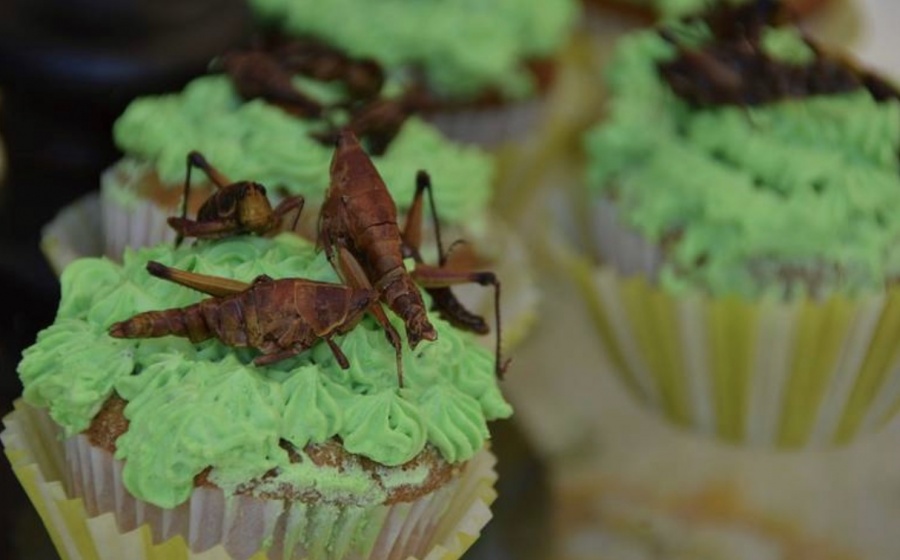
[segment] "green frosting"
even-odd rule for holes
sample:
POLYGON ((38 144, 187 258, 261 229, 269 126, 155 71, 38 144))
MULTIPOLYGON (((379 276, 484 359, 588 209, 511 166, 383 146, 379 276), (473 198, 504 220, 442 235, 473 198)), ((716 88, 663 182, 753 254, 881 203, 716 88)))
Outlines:
POLYGON ((423 71, 430 86, 438 93, 452 98, 467 98, 475 96, 490 87, 511 98, 525 97, 534 91, 533 79, 523 64, 531 59, 550 57, 561 49, 578 13, 579 5, 573 0, 453 0, 333 0, 326 2, 311 0, 253 0, 251 4, 261 19, 290 33, 312 36, 344 50, 354 56, 374 58, 396 77, 410 76, 415 69, 423 71))
MULTIPOLYGON (((224 75, 195 78, 181 93, 141 97, 131 103, 113 126, 117 146, 128 155, 153 166, 165 184, 173 188, 183 189, 187 152, 199 149, 210 162, 232 180, 254 180, 272 189, 282 189, 291 194, 303 195, 311 206, 320 203, 329 183, 329 168, 334 148, 323 145, 309 136, 310 132, 324 129, 321 121, 297 119, 261 100, 243 102, 224 75)), ((408 208, 413 196, 416 170, 423 169, 429 172, 435 186, 435 197, 442 219, 454 224, 483 213, 489 201, 494 170, 492 160, 487 153, 474 146, 452 143, 420 118, 412 117, 405 124, 384 155, 372 158, 400 209, 408 208)), ((117 195, 137 201, 137 195, 124 186, 117 195)), ((323 98, 336 93, 319 84, 317 97, 323 98)), ((309 84, 309 80, 297 80, 298 84, 309 84)))
POLYGON ((382 446, 392 458, 391 464, 401 464, 413 458, 423 446, 426 440, 426 428, 418 406, 409 401, 394 389, 383 389, 375 394, 363 394, 347 404, 343 442, 346 449, 352 452, 368 456, 379 453, 382 446))
MULTIPOLYGON (((608 75, 611 92, 608 118, 589 132, 585 143, 589 155, 588 182, 597 194, 615 192, 616 205, 626 223, 657 245, 677 234, 660 274, 661 285, 675 292, 695 287, 716 295, 799 297, 813 284, 816 297, 837 293, 852 295, 884 289, 885 280, 900 274, 900 257, 896 248, 900 231, 900 180, 897 163, 900 146, 900 106, 896 101, 876 102, 867 91, 786 101, 758 107, 726 107, 699 110, 688 107, 657 74, 656 62, 672 59, 675 49, 652 30, 625 37, 615 52, 608 75), (814 280, 791 282, 790 274, 814 280)), ((769 33, 763 43, 774 57, 799 62, 811 56, 795 31, 780 30, 769 33)), ((687 35, 702 38, 703 30, 693 29, 687 35)))
POLYGON ((488 434, 486 423, 473 414, 482 407, 476 399, 450 386, 435 385, 424 391, 419 400, 423 407, 425 418, 431 421, 426 423, 429 438, 438 448, 445 457, 459 459, 472 455, 480 448, 480 443, 488 434))
MULTIPOLYGON (((46 408, 69 436, 85 429, 108 396, 115 390, 127 401, 128 432, 117 440, 117 457, 125 460, 124 483, 135 496, 164 507, 173 507, 188 498, 196 474, 212 465, 211 478, 228 491, 275 468, 278 474, 265 482, 275 486, 286 481, 330 495, 374 504, 385 498, 383 488, 373 488, 367 473, 316 467, 309 460, 293 465, 278 444, 283 438, 301 450, 305 445, 339 437, 347 449, 387 466, 399 465, 416 456, 428 442, 436 446, 449 462, 470 459, 488 437, 485 421, 510 416, 511 408, 501 395, 494 375, 492 356, 469 334, 460 332, 438 318, 430 317, 440 335, 436 342, 425 342, 414 352, 404 349, 405 388, 399 389, 393 350, 377 323, 367 316, 353 331, 335 340, 352 364, 348 370, 341 369, 324 343, 294 358, 264 367, 253 366, 254 350, 229 348, 214 340, 193 345, 185 338, 116 339, 105 334, 109 325, 139 312, 185 306, 207 296, 151 276, 144 269, 147 260, 156 260, 177 268, 249 281, 263 273, 275 278, 302 277, 334 282, 338 280, 323 254, 317 254, 311 244, 287 233, 274 239, 247 236, 174 249, 167 245, 126 252, 122 265, 96 258, 76 260, 62 273, 62 299, 55 323, 40 333, 36 344, 26 350, 19 367, 27 402, 46 408)), ((402 485, 424 473, 404 473, 396 480, 385 478, 385 486, 402 485)))

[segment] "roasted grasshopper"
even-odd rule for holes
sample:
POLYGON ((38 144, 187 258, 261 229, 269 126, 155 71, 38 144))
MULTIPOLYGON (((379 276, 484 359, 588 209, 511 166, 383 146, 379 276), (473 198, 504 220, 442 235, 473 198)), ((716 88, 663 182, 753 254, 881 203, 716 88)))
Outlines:
POLYGON ((213 296, 190 306, 141 313, 110 326, 109 335, 120 338, 146 338, 172 335, 198 342, 214 338, 229 346, 253 348, 263 353, 253 361, 257 365, 271 364, 301 353, 321 340, 328 344, 338 364, 345 369, 350 366, 347 358, 333 340, 334 336, 346 333, 354 328, 366 312, 378 304, 378 294, 372 287, 357 287, 298 278, 276 279, 261 275, 250 283, 178 270, 151 260, 146 269, 153 275, 213 296))
MULTIPOLYGON (((381 177, 351 130, 345 128, 339 136, 331 165, 331 181, 319 216, 318 243, 345 282, 352 286, 373 285, 379 293, 382 302, 404 321, 409 346, 414 349, 421 340, 436 340, 437 333, 427 316, 425 306, 419 290, 420 285, 432 296, 434 309, 456 327, 484 334, 489 330, 482 318, 466 310, 450 290, 450 286, 471 283, 494 286, 497 336, 495 369, 500 376, 507 364, 501 360, 500 323, 499 313, 500 283, 492 271, 456 271, 446 267, 446 254, 441 246, 438 220, 427 174, 420 172, 417 177, 417 189, 403 229, 398 227, 396 206, 381 177), (424 264, 420 254, 423 196, 426 190, 429 194, 440 261, 437 266, 424 264), (417 264, 410 274, 404 265, 404 258, 413 258, 417 264), (348 262, 347 255, 354 257, 354 262, 348 262)), ((376 317, 382 325, 395 348, 401 344, 396 331, 383 315, 376 312, 376 317)))
POLYGON ((231 182, 211 165, 200 152, 192 151, 187 155, 187 169, 185 182, 181 217, 169 217, 168 224, 177 231, 176 246, 180 244, 184 237, 194 237, 208 239, 221 238, 236 234, 249 233, 264 235, 277 231, 281 226, 284 217, 292 211, 297 210, 293 226, 295 228, 304 204, 304 199, 300 196, 287 197, 273 210, 263 185, 250 181, 231 182), (217 189, 200 207, 195 221, 186 218, 191 182, 191 170, 195 167, 200 168, 217 189))
POLYGON ((792 17, 783 3, 773 0, 758 0, 736 6, 721 2, 704 13, 690 17, 688 21, 703 20, 713 36, 701 46, 693 47, 685 45, 670 28, 663 27, 659 34, 677 49, 677 57, 659 64, 659 72, 675 93, 692 105, 699 107, 712 107, 724 105, 754 106, 790 99, 848 92, 866 88, 876 100, 900 97, 900 93, 886 81, 849 60, 825 51, 811 37, 802 38, 815 55, 810 61, 803 63, 789 62, 772 57, 763 46, 763 30, 768 26, 775 27, 789 23, 792 17))

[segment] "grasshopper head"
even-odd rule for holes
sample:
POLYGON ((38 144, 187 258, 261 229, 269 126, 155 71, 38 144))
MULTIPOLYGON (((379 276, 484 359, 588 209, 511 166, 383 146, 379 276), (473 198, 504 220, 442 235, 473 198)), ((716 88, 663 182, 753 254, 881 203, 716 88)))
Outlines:
POLYGON ((406 330, 408 342, 411 348, 415 348, 421 340, 435 341, 439 335, 423 311, 423 313, 415 314, 409 317, 406 321, 406 330))
POLYGON ((239 220, 248 230, 255 231, 263 231, 269 229, 274 216, 272 207, 267 197, 266 190, 264 186, 258 183, 248 182, 243 191, 239 206, 239 220))

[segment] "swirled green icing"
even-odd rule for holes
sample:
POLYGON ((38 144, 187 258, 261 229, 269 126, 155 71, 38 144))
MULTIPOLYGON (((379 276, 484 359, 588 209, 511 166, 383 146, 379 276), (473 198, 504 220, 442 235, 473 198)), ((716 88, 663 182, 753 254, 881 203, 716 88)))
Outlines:
POLYGON ((282 418, 281 437, 299 447, 303 446, 307 443, 320 443, 342 430, 343 418, 341 396, 351 396, 349 391, 341 391, 341 385, 328 387, 316 367, 306 366, 295 371, 281 384, 284 397, 284 411, 282 418))
POLYGON ((457 459, 468 456, 477 451, 488 432, 486 424, 473 413, 479 409, 480 405, 477 400, 460 392, 451 386, 434 386, 423 391, 419 398, 420 405, 424 412, 425 420, 433 420, 426 423, 429 431, 428 436, 445 457, 457 459), (448 396, 448 392, 455 393, 448 396))
MULTIPOLYGON (((897 245, 900 234, 900 183, 897 153, 900 148, 900 106, 896 101, 876 102, 867 91, 783 101, 765 106, 692 109, 675 96, 659 76, 655 65, 674 56, 673 47, 652 31, 636 33, 621 40, 608 71, 612 96, 608 118, 586 134, 586 147, 589 154, 588 182, 598 194, 613 188, 622 218, 654 244, 677 235, 659 276, 662 286, 676 292, 695 288, 717 295, 797 297, 809 294, 811 284, 817 297, 839 292, 848 295, 881 290, 886 279, 900 274, 897 245), (815 277, 812 283, 785 281, 786 269, 815 277)), ((767 43, 774 56, 797 62, 806 58, 796 31, 782 29, 767 43)))
MULTIPOLYGON (((150 163, 167 187, 181 189, 185 177, 187 152, 198 149, 223 173, 233 180, 249 179, 291 194, 303 195, 312 207, 320 204, 329 183, 329 168, 334 148, 323 145, 309 136, 310 132, 324 130, 323 121, 304 120, 289 116, 281 110, 260 100, 242 101, 224 75, 195 78, 181 93, 141 97, 132 102, 114 124, 114 136, 117 146, 133 159, 150 163)), ((407 209, 411 203, 416 170, 429 170, 435 186, 435 196, 442 218, 452 223, 483 213, 488 203, 493 179, 493 161, 488 154, 475 146, 456 144, 443 137, 435 128, 413 116, 406 122, 386 153, 373 159, 400 209, 407 209)), ((120 191, 111 194, 137 202, 137 193, 128 190, 128 185, 109 184, 103 187, 120 191)))
POLYGON ((510 97, 522 97, 534 92, 534 84, 523 63, 530 59, 550 57, 561 49, 578 12, 578 3, 572 0, 494 0, 487 2, 480 0, 382 0, 375 2, 364 0, 334 0, 327 2, 308 0, 253 0, 251 4, 262 19, 291 33, 312 36, 357 56, 374 58, 396 76, 418 69, 423 71, 431 87, 440 94, 450 97, 463 98, 474 96, 488 88, 495 88, 510 97))
POLYGON ((278 438, 280 423, 279 406, 264 375, 247 367, 232 355, 214 363, 183 360, 171 355, 169 360, 155 361, 136 377, 146 381, 141 388, 137 383, 123 383, 122 396, 130 401, 125 412, 132 421, 127 432, 117 440, 117 457, 125 460, 123 479, 126 486, 136 496, 149 498, 165 507, 172 507, 186 500, 193 489, 193 479, 185 479, 185 473, 199 473, 209 465, 226 472, 238 472, 250 478, 277 466, 278 438), (252 464, 244 461, 253 456, 252 464))
POLYGON ((121 266, 106 259, 82 259, 69 265, 62 276, 62 297, 56 323, 41 332, 36 343, 25 351, 19 369, 28 403, 46 407, 69 435, 83 430, 113 390, 129 401, 124 413, 131 423, 128 432, 117 441, 117 456, 125 460, 124 483, 134 495, 163 507, 174 507, 189 495, 195 474, 212 465, 211 478, 228 490, 275 469, 278 474, 266 483, 289 482, 308 485, 327 495, 352 495, 361 500, 383 500, 384 490, 372 490, 365 472, 353 473, 292 464, 278 443, 282 438, 300 447, 338 437, 350 451, 364 455, 383 465, 398 465, 417 455, 430 442, 452 462, 469 459, 488 437, 487 432, 470 428, 512 414, 494 379, 492 356, 469 336, 432 317, 440 339, 403 352, 405 387, 399 390, 394 352, 377 323, 369 317, 348 334, 335 339, 352 364, 349 370, 341 369, 324 343, 294 358, 264 367, 252 366, 255 350, 229 348, 214 340, 193 344, 183 338, 115 339, 105 333, 110 324, 142 311, 182 306, 203 299, 204 295, 149 275, 144 269, 147 260, 156 260, 173 267, 249 281, 261 273, 277 278, 300 276, 334 283, 338 280, 323 254, 317 254, 311 244, 287 233, 274 239, 244 236, 174 249, 167 245, 126 252, 121 266))
POLYGON ((426 438, 426 427, 417 406, 402 396, 398 390, 386 389, 378 393, 363 395, 347 403, 345 435, 343 441, 345 448, 352 452, 368 456, 384 445, 390 449, 391 460, 384 463, 389 466, 395 466, 411 460, 424 445, 426 438))
POLYGON ((47 407, 52 417, 71 434, 87 428, 91 419, 98 411, 117 380, 127 377, 135 367, 132 344, 122 341, 111 341, 102 327, 73 319, 61 319, 40 333, 34 346, 25 350, 19 366, 20 377, 24 386, 24 398, 36 406, 47 407), (96 364, 109 364, 107 369, 96 368, 96 364))

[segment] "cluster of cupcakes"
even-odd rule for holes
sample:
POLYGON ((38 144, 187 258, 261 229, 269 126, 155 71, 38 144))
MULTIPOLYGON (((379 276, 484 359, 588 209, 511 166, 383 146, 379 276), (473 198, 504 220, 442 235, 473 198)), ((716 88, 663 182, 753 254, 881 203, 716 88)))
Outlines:
MULTIPOLYGON (((495 475, 486 422, 510 416, 512 410, 499 391, 499 344, 485 344, 429 310, 421 345, 384 336, 410 325, 376 310, 367 297, 354 298, 332 287, 351 280, 355 269, 335 266, 343 254, 321 238, 329 191, 344 179, 334 142, 359 135, 367 168, 349 171, 351 183, 377 176, 387 187, 388 206, 357 199, 378 230, 390 214, 399 223, 415 221, 404 235, 405 267, 425 262, 442 277, 413 292, 420 306, 443 303, 444 317, 485 330, 439 283, 502 256, 511 257, 525 294, 524 325, 533 311, 534 291, 521 273, 523 249, 509 246, 510 234, 487 212, 495 171, 492 156, 477 145, 456 143, 422 117, 430 87, 405 83, 415 59, 396 69, 385 54, 361 52, 309 32, 299 42, 286 33, 212 62, 214 73, 194 79, 182 92, 136 99, 115 124, 114 139, 125 155, 102 176, 99 194, 65 211, 46 231, 44 249, 61 276, 62 296, 57 319, 24 354, 19 370, 26 391, 4 438, 18 470, 32 469, 35 475, 24 480, 60 552, 74 558, 92 558, 110 551, 134 558, 155 554, 220 555, 224 558, 354 558, 459 557, 472 543, 489 518, 495 475), (247 186, 265 185, 277 222, 295 231, 274 236, 246 235, 231 225, 196 242, 176 244, 176 237, 212 231, 237 215, 247 194, 221 196, 234 179, 247 186), (292 306, 307 308, 323 339, 290 355, 267 348, 300 336, 297 318, 287 320, 277 339, 254 345, 254 317, 288 314, 292 306), (300 278, 322 293, 300 303, 296 290, 263 309, 255 285, 300 278), (470 241, 441 251, 433 208, 439 210, 446 238, 470 241), (433 202, 421 196, 422 169, 434 180, 433 202), (187 279, 193 290, 147 273, 187 279)), ((392 273, 359 292, 389 291, 397 275, 392 273)), ((330 200, 332 215, 344 213, 350 196, 339 192, 330 200)), ((357 224, 352 218, 335 243, 358 251, 357 240, 344 238, 357 224)), ((381 257, 357 254, 362 269, 381 266, 381 257)), ((495 291, 480 289, 478 298, 493 304, 495 291)), ((521 75, 519 94, 536 92, 521 75)), ((386 306, 413 296, 390 294, 386 306)), ((493 282, 494 274, 480 274, 479 283, 493 282)))
MULTIPOLYGON (((372 314, 329 328, 328 339, 270 364, 256 349, 182 338, 120 338, 128 318, 156 310, 196 305, 203 295, 146 273, 146 266, 171 279, 173 270, 226 279, 211 290, 244 290, 256 278, 301 278, 332 284, 346 283, 353 272, 320 236, 332 206, 324 187, 336 181, 334 142, 355 132, 404 221, 410 217, 425 241, 404 255, 456 279, 478 269, 494 270, 505 290, 497 307, 508 341, 521 342, 536 318, 537 294, 521 232, 510 228, 496 211, 497 145, 531 141, 558 78, 559 59, 585 1, 391 2, 253 0, 267 38, 245 51, 226 54, 180 92, 136 99, 112 131, 124 156, 102 176, 98 195, 48 228, 44 248, 61 274, 62 298, 57 319, 24 354, 19 370, 26 391, 5 438, 23 468, 40 465, 23 483, 36 500, 59 547, 74 557, 95 558, 94 548, 113 545, 126 556, 169 547, 186 556, 221 547, 227 558, 356 558, 459 557, 489 519, 495 477, 486 423, 513 413, 499 389, 500 347, 482 343, 430 311, 436 340, 398 346, 389 333, 406 327, 399 316, 372 314), (232 236, 177 246, 175 238, 224 183, 240 177, 265 184, 282 226, 300 216, 292 234, 232 236), (422 169, 429 171, 443 232, 423 221, 422 169), (187 190, 185 175, 192 164, 209 171, 187 190), (89 239, 72 239, 72 224, 90 220, 89 239), (440 237, 471 241, 442 250, 440 237)), ((669 423, 713 440, 774 449, 840 446, 878 430, 900 411, 900 309, 896 282, 900 274, 900 93, 890 82, 811 38, 796 23, 814 2, 609 2, 645 10, 642 26, 615 41, 595 103, 603 117, 573 131, 584 158, 570 216, 589 237, 581 253, 565 262, 615 368, 612 372, 635 398, 669 423)), ((492 316, 495 292, 478 285, 462 303, 492 316)), ((440 308, 439 275, 424 280, 423 300, 440 308)), ((377 265, 368 257, 359 257, 363 270, 377 265)), ((552 374, 566 383, 565 366, 552 374)))

